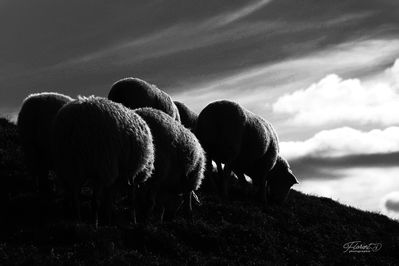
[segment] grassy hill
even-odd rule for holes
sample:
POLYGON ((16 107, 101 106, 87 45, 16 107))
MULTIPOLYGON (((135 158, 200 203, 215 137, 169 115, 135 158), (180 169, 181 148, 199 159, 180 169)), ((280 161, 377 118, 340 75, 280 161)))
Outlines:
MULTIPOLYGON (((239 188, 235 188, 230 201, 224 202, 214 195, 203 192, 198 193, 203 205, 194 208, 194 224, 187 224, 180 216, 173 222, 162 224, 154 222, 149 225, 129 225, 123 222, 127 212, 123 204, 118 205, 117 214, 119 226, 101 227, 97 230, 84 223, 78 225, 64 220, 61 205, 61 198, 56 198, 47 202, 41 202, 33 191, 34 183, 24 167, 15 127, 5 119, 0 119, 0 184, 1 190, 0 215, 0 265, 132 265, 186 264, 193 265, 225 265, 273 265, 280 264, 317 265, 321 264, 392 265, 399 263, 399 223, 379 214, 361 211, 338 203, 330 199, 306 195, 293 190, 284 206, 271 206, 263 211, 258 203, 250 196, 239 188), (382 243, 382 248, 375 252, 349 253, 343 247, 346 242, 359 241, 365 245, 371 243, 382 243)), ((87 199, 82 207, 87 216, 89 209, 87 199)))

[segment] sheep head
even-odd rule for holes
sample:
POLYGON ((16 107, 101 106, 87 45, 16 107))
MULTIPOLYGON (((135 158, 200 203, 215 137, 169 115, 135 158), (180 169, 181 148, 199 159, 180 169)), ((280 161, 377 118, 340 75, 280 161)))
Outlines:
POLYGON ((299 183, 297 179, 293 173, 287 161, 282 157, 278 156, 277 160, 274 166, 270 172, 266 187, 266 195, 268 202, 273 203, 281 204, 285 201, 292 186, 299 183))

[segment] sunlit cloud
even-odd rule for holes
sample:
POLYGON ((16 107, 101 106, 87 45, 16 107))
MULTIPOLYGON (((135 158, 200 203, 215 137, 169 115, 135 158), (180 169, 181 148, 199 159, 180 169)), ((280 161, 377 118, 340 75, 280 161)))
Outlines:
POLYGON ((399 127, 389 127, 383 130, 377 129, 365 132, 348 127, 339 128, 330 130, 324 130, 315 134, 313 137, 303 141, 289 141, 280 143, 281 153, 288 158, 293 159, 300 157, 337 157, 349 155, 385 153, 395 152, 399 151, 399 127))
POLYGON ((315 179, 303 181, 295 188, 306 193, 322 196, 329 197, 342 203, 350 205, 364 210, 377 212, 385 214, 392 218, 399 218, 398 212, 388 211, 385 205, 387 200, 390 199, 391 203, 397 203, 397 193, 390 195, 391 191, 399 191, 399 183, 396 181, 399 174, 399 167, 393 168, 362 168, 340 169, 334 171, 342 177, 339 179, 315 179))
POLYGON ((315 134, 313 137, 303 141, 289 141, 280 143, 281 154, 289 160, 292 169, 301 180, 307 180, 316 179, 325 181, 330 180, 341 179, 345 177, 342 173, 342 171, 361 167, 365 169, 370 168, 380 167, 384 169, 395 167, 399 167, 399 127, 390 127, 382 130, 376 129, 369 131, 362 131, 347 127, 328 130, 324 130, 315 134))
POLYGON ((397 60, 392 68, 385 71, 389 76, 386 81, 370 82, 364 84, 358 79, 343 79, 337 75, 333 74, 328 75, 318 82, 311 85, 310 87, 287 94, 279 98, 273 106, 273 112, 289 114, 293 117, 290 121, 298 124, 311 126, 327 124, 336 124, 342 122, 355 122, 363 124, 374 123, 379 123, 385 125, 399 124, 399 90, 398 83, 392 81, 397 81, 398 77, 399 60, 397 60))
POLYGON ((389 81, 391 85, 397 87, 395 88, 399 89, 399 59, 398 59, 394 62, 393 66, 387 69, 384 74, 385 74, 384 76, 387 80, 388 83, 389 81))

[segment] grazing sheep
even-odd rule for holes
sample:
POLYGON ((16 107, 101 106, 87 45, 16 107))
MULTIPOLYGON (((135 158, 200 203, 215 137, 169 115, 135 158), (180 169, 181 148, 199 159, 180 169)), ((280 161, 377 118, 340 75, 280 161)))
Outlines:
POLYGON ((144 186, 143 193, 148 206, 143 206, 147 217, 154 207, 156 203, 162 207, 165 212, 164 219, 172 218, 182 201, 181 197, 183 197, 184 203, 184 211, 188 220, 192 222, 192 207, 191 203, 192 197, 196 197, 194 191, 198 189, 202 181, 205 163, 205 154, 199 142, 192 132, 166 114, 158 110, 151 108, 141 108, 134 111, 147 122, 151 130, 154 141, 155 155, 154 172, 151 178, 144 186))
POLYGON ((108 99, 118 103, 120 103, 129 108, 134 109, 144 107, 151 107, 162 111, 169 115, 176 120, 180 121, 179 113, 177 108, 173 102, 170 96, 158 88, 156 86, 145 81, 137 78, 125 78, 120 80, 113 84, 110 91, 108 95, 108 99))
MULTIPOLYGON (((174 101, 174 102, 176 106, 179 111, 181 123, 187 128, 191 130, 196 135, 195 131, 198 117, 198 115, 189 108, 183 103, 178 101, 174 101)), ((201 187, 202 191, 214 192, 215 191, 217 186, 216 185, 214 177, 213 179, 214 173, 213 171, 212 160, 209 158, 206 159, 206 164, 204 174, 204 183, 201 187)))
POLYGON ((197 114, 190 109, 183 103, 178 101, 174 101, 174 103, 176 106, 179 112, 181 122, 184 126, 192 131, 194 130, 197 122, 198 116, 198 114, 197 114))
POLYGON ((292 185, 298 183, 295 177, 292 173, 286 160, 279 155, 279 146, 277 134, 271 124, 267 122, 259 116, 245 109, 238 104, 230 101, 223 100, 214 102, 205 107, 199 114, 196 133, 202 145, 212 159, 217 163, 219 172, 223 178, 222 193, 227 196, 227 178, 233 170, 242 181, 244 174, 248 175, 252 179, 254 186, 258 187, 261 198, 265 205, 267 201, 278 203, 282 203, 285 199, 292 185), (222 171, 221 163, 226 164, 222 171))
POLYGON ((52 191, 51 188, 51 183, 48 178, 49 170, 52 170, 53 166, 52 158, 51 154, 52 150, 51 145, 51 132, 54 119, 59 109, 67 103, 71 102, 73 99, 68 96, 56 93, 47 92, 45 93, 31 94, 24 100, 18 116, 17 127, 25 157, 26 162, 29 169, 32 174, 37 180, 38 189, 41 196, 49 196, 52 191))
POLYGON ((103 98, 91 96, 91 97, 80 97, 76 100, 64 106, 57 114, 54 125, 54 143, 55 169, 57 174, 64 183, 70 193, 78 219, 80 219, 79 194, 81 187, 86 181, 90 181, 93 191, 93 198, 92 205, 95 224, 98 225, 98 214, 100 206, 108 224, 110 221, 112 200, 114 194, 118 188, 125 187, 129 184, 141 184, 152 174, 154 159, 154 150, 151 132, 145 121, 133 111, 119 104, 103 98))

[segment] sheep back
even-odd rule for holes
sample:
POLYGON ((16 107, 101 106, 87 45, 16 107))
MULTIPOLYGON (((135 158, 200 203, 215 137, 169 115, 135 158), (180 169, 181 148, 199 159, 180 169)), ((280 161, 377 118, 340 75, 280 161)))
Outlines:
POLYGON ((272 169, 276 162, 279 151, 278 138, 277 134, 272 125, 261 117, 249 111, 244 109, 246 116, 246 122, 240 153, 233 166, 237 171, 245 173, 253 178, 267 176, 269 171, 272 169))
POLYGON ((97 185, 106 186, 112 185, 118 177, 126 180, 143 182, 151 175, 154 159, 152 137, 150 130, 144 120, 133 111, 119 104, 102 98, 92 96, 87 98, 81 97, 65 106, 59 111, 55 120, 54 129, 56 172, 67 184, 77 186, 81 185, 88 179, 92 179, 97 185), (133 180, 139 173, 141 180, 133 180))
POLYGON ((153 136, 155 148, 155 167, 153 176, 150 181, 161 185, 163 190, 176 193, 181 193, 198 189, 202 181, 205 164, 205 154, 199 142, 192 132, 166 114, 158 110, 151 108, 141 108, 135 110, 147 123, 151 130, 153 136))
POLYGON ((220 162, 231 162, 236 160, 241 150, 242 141, 246 122, 246 116, 244 110, 238 104, 227 101, 218 101, 208 104, 200 113, 197 122, 197 126, 195 132, 201 144, 213 160, 220 162))
POLYGON ((230 101, 223 100, 214 102, 205 107, 203 111, 199 114, 196 132, 201 143, 213 160, 225 163, 229 163, 235 171, 245 173, 253 178, 264 176, 274 165, 276 161, 278 153, 278 140, 277 135, 271 124, 260 117, 245 109, 238 104, 230 101))
POLYGON ((49 170, 53 167, 51 152, 52 151, 51 144, 51 131, 55 116, 61 107, 73 100, 71 97, 57 93, 49 92, 32 94, 24 100, 18 116, 17 125, 19 135, 28 165, 32 170, 49 170))
POLYGON ((107 98, 115 102, 120 103, 129 108, 134 109, 144 107, 151 107, 162 111, 169 115, 178 121, 180 121, 179 113, 170 96, 158 88, 156 86, 145 81, 137 78, 125 78, 120 80, 113 84, 107 98))

